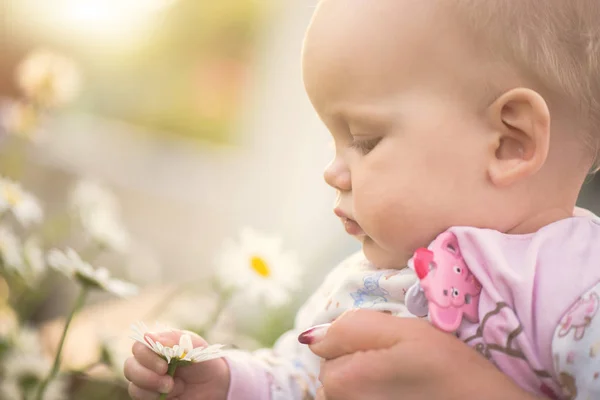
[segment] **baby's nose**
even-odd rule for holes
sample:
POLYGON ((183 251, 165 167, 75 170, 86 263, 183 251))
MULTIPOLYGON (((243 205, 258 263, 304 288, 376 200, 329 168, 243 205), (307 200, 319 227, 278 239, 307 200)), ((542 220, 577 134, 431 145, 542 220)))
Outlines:
POLYGON ((325 168, 324 174, 324 178, 327 184, 336 189, 342 191, 350 191, 352 187, 351 186, 351 177, 350 172, 345 162, 337 157, 325 168))

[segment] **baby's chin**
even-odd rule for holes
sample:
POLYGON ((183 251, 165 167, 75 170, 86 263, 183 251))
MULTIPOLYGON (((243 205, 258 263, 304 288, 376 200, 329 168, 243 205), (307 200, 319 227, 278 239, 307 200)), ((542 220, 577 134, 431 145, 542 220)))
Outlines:
POLYGON ((402 269, 407 267, 407 263, 411 255, 404 255, 397 253, 392 254, 382 248, 369 237, 365 236, 362 241, 363 252, 367 260, 378 269, 402 269))

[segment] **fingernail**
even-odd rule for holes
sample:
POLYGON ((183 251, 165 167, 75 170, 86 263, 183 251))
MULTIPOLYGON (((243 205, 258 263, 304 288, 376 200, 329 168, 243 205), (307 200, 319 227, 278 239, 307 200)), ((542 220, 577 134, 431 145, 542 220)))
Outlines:
POLYGON ((327 324, 318 325, 310 328, 302 333, 298 336, 298 341, 302 344, 311 345, 317 343, 322 340, 325 336, 331 324, 327 322, 327 324))

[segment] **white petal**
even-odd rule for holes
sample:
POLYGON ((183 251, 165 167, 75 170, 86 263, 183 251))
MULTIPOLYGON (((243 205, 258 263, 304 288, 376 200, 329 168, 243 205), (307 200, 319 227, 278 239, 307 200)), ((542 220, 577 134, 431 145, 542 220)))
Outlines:
POLYGON ((24 252, 25 258, 30 268, 31 272, 35 278, 39 277, 46 269, 43 252, 38 240, 35 238, 31 237, 26 240, 24 247, 24 252))
POLYGON ((131 283, 130 283, 115 279, 111 279, 106 285, 106 290, 117 296, 125 298, 134 296, 138 294, 139 290, 137 286, 131 283))
POLYGON ((191 336, 188 334, 182 334, 179 341, 179 346, 187 353, 188 353, 193 350, 193 346, 191 336))
POLYGON ((13 208, 13 212, 21 224, 26 227, 34 223, 39 223, 43 218, 43 211, 37 200, 33 196, 29 195, 24 195, 23 200, 15 206, 13 208))

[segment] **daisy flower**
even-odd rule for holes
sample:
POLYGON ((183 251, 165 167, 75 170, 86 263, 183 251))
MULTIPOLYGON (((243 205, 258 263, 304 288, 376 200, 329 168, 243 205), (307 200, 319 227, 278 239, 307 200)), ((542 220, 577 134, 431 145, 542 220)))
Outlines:
POLYGON ((0 383, 0 399, 16 399, 23 398, 23 395, 21 389, 18 384, 18 383, 13 380, 9 380, 3 379, 0 383))
POLYGON ((35 329, 29 326, 22 326, 16 333, 14 337, 13 344, 13 348, 16 352, 21 353, 28 353, 41 354, 43 351, 39 332, 35 329))
POLYGON ((130 238, 119 217, 119 210, 118 203, 114 195, 104 187, 92 181, 80 181, 71 192, 69 200, 70 204, 83 228, 87 234, 89 239, 99 244, 104 247, 119 251, 125 251, 129 246, 130 238))
POLYGON ((22 246, 18 238, 9 228, 0 226, 0 254, 6 268, 16 273, 24 280, 27 285, 32 286, 38 284, 46 271, 46 266, 42 249, 37 239, 33 237, 28 238, 22 246))
POLYGON ((19 377, 27 376, 40 383, 46 376, 50 370, 51 365, 48 359, 39 354, 32 352, 11 352, 4 360, 5 378, 18 380, 19 377))
POLYGON ((15 272, 20 275, 24 275, 24 262, 22 254, 22 246, 20 241, 11 229, 6 226, 0 226, 0 256, 5 269, 15 272))
MULTIPOLYGON (((17 397, 0 397, 1 398, 11 399, 30 398, 37 388, 46 377, 51 368, 50 361, 42 356, 38 353, 30 352, 10 352, 3 360, 3 380, 0 386, 0 393, 4 394, 7 393, 13 394, 18 393, 17 397)), ((62 400, 67 398, 66 389, 66 382, 61 378, 50 381, 44 393, 43 400, 62 400)))
POLYGON ((114 213, 104 209, 97 209, 80 215, 80 221, 84 230, 88 233, 89 238, 96 242, 103 247, 109 248, 122 253, 128 249, 130 241, 129 235, 120 222, 114 213))
POLYGON ((23 101, 5 101, 0 103, 0 129, 10 134, 14 134, 33 141, 39 141, 41 137, 40 126, 41 115, 34 105, 23 101))
POLYGON ((69 199, 71 207, 78 210, 87 210, 101 208, 107 209, 114 212, 118 210, 118 203, 116 198, 113 193, 112 193, 103 186, 96 182, 91 180, 80 180, 72 189, 69 199))
POLYGON ((34 223, 39 223, 43 217, 43 211, 37 199, 32 195, 24 191, 20 184, 9 179, 0 177, 0 214, 10 209, 20 223, 26 227, 34 223))
POLYGON ((242 230, 240 241, 236 243, 231 241, 226 242, 216 261, 217 273, 219 280, 224 287, 237 290, 241 294, 248 296, 252 300, 262 300, 268 305, 274 307, 281 306, 290 300, 290 292, 297 289, 300 283, 301 270, 295 255, 288 252, 283 252, 281 248, 281 239, 265 236, 247 228, 242 230))
POLYGON ((25 277, 28 282, 38 283, 46 271, 46 265, 42 248, 37 238, 33 237, 29 237, 25 242, 23 246, 23 255, 25 263, 25 277))
POLYGON ((100 268, 96 269, 82 259, 73 249, 69 248, 64 252, 57 249, 52 249, 49 253, 47 259, 48 265, 70 278, 74 279, 86 287, 100 289, 108 292, 120 297, 127 297, 137 294, 137 287, 133 284, 112 278, 108 270, 104 268, 100 268))
MULTIPOLYGON (((38 330, 25 326, 15 332, 11 348, 2 361, 3 377, 0 389, 0 399, 11 399, 32 398, 32 395, 51 370, 51 364, 49 359, 44 356, 43 350, 38 330), (16 397, 2 397, 7 393, 12 393, 15 391, 20 394, 16 397)), ((64 380, 58 379, 49 383, 43 399, 48 400, 61 400, 66 398, 66 388, 64 380)))
MULTIPOLYGON (((191 335, 186 333, 182 334, 178 344, 171 347, 164 346, 160 342, 156 342, 146 335, 151 333, 146 325, 142 321, 132 325, 133 334, 131 338, 143 344, 167 361, 170 364, 174 363, 179 365, 183 365, 202 362, 224 357, 228 352, 223 349, 225 345, 217 344, 194 348, 192 342, 191 335)), ((164 328, 154 333, 163 332, 167 332, 173 330, 168 328, 164 328)))
POLYGON ((54 107, 62 105, 69 102, 76 96, 79 91, 81 83, 81 79, 79 71, 75 63, 65 57, 47 50, 40 49, 32 52, 20 63, 16 70, 16 79, 19 86, 28 99, 43 107, 54 107))

